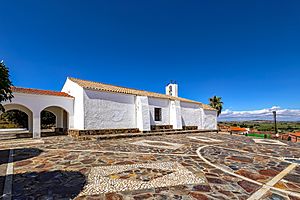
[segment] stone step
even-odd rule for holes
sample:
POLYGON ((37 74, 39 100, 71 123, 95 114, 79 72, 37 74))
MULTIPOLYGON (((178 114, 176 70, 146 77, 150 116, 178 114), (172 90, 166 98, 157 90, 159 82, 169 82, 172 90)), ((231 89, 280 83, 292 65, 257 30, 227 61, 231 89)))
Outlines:
POLYGON ((173 129, 173 126, 171 125, 151 125, 151 129, 152 131, 156 131, 157 129, 157 131, 162 130, 173 129))
POLYGON ((129 134, 133 134, 140 133, 139 129, 135 128, 130 128, 132 129, 101 129, 89 130, 85 130, 69 129, 68 131, 68 135, 75 138, 85 136, 96 136, 105 135, 120 134, 124 133, 129 134))
POLYGON ((14 136, 18 135, 15 133, 1 133, 0 136, 0 138, 5 137, 14 136))
POLYGON ((33 145, 44 144, 44 141, 41 139, 15 139, 17 140, 13 140, 5 141, 7 140, 0 141, 0 148, 4 148, 3 147, 7 148, 11 148, 23 146, 33 145))
POLYGON ((188 134, 206 132, 212 132, 215 130, 172 130, 174 131, 164 132, 158 132, 140 133, 129 134, 127 133, 120 134, 102 135, 86 135, 78 137, 76 138, 79 140, 98 140, 96 141, 112 139, 125 138, 137 137, 154 136, 168 135, 177 134, 188 134))
POLYGON ((19 134, 17 133, 10 133, 12 132, 6 133, 2 132, 0 135, 0 140, 4 140, 17 139, 19 134))
POLYGON ((160 129, 162 130, 157 130, 143 131, 143 133, 159 132, 166 132, 177 131, 181 131, 184 129, 160 129))
POLYGON ((166 129, 164 130, 150 131, 145 131, 142 133, 151 133, 162 132, 166 133, 171 132, 175 132, 188 131, 192 131, 197 132, 198 130, 199 129, 195 130, 191 130, 177 129, 166 129))
POLYGON ((31 138, 32 136, 33 135, 29 132, 25 132, 11 133, 3 133, 3 131, 0 135, 0 140, 18 139, 19 138, 31 138))
POLYGON ((29 133, 29 131, 1 131, 0 134, 0 136, 5 135, 13 135, 20 134, 29 133))
POLYGON ((15 135, 1 135, 0 138, 0 140, 6 140, 17 139, 17 136, 15 135))

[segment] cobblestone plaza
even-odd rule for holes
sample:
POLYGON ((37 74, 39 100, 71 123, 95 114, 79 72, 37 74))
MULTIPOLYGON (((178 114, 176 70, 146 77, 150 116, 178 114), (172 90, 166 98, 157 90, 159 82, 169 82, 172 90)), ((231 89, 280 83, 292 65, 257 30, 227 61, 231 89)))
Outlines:
POLYGON ((18 144, 0 142, 1 154, 0 160, 1 186, 1 194, 4 198, 9 196, 13 199, 280 199, 288 199, 295 200, 300 198, 300 145, 295 143, 290 143, 286 141, 275 142, 264 140, 260 142, 249 137, 218 133, 200 133, 196 134, 188 134, 130 138, 94 141, 78 141, 66 136, 44 138, 40 140, 18 141, 18 144))

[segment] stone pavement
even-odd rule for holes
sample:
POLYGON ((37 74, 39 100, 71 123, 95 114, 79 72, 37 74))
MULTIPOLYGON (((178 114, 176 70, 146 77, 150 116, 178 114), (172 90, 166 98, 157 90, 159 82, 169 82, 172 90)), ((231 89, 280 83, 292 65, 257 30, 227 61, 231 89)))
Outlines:
POLYGON ((0 143, 1 158, 0 173, 0 180, 2 185, 5 178, 5 171, 9 149, 13 149, 13 180, 11 185, 12 199, 162 199, 257 199, 300 200, 300 145, 283 141, 284 145, 274 142, 265 141, 257 142, 249 137, 233 135, 212 133, 199 133, 197 134, 175 135, 129 138, 98 141, 77 141, 67 136, 43 138, 43 142, 22 144, 17 147, 6 144, 0 143))
POLYGON ((0 197, 2 197, 3 193, 4 186, 5 182, 6 173, 7 169, 8 158, 9 154, 9 150, 0 150, 0 197))

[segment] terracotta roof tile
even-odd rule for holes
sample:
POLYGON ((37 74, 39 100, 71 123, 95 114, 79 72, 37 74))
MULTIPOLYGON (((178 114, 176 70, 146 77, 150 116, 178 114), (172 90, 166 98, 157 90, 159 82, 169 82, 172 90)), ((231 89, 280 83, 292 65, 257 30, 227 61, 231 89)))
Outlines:
POLYGON ((288 133, 291 135, 298 137, 300 137, 300 132, 297 132, 293 133, 288 133))
POLYGON ((233 131, 247 131, 247 129, 246 128, 234 127, 230 127, 230 130, 233 131))
POLYGON ((11 86, 13 93, 22 93, 31 94, 44 95, 57 96, 66 97, 70 97, 75 98, 73 97, 68 94, 64 92, 53 91, 49 90, 44 90, 28 88, 17 87, 13 86, 12 88, 11 86))
POLYGON ((195 101, 179 97, 176 97, 168 95, 152 92, 123 87, 97 82, 90 81, 73 78, 69 77, 70 80, 76 83, 80 86, 86 89, 95 90, 97 90, 109 92, 114 92, 119 93, 130 94, 142 96, 147 96, 157 98, 169 99, 173 100, 177 100, 185 102, 198 104, 202 106, 204 110, 216 110, 214 109, 208 105, 195 101))

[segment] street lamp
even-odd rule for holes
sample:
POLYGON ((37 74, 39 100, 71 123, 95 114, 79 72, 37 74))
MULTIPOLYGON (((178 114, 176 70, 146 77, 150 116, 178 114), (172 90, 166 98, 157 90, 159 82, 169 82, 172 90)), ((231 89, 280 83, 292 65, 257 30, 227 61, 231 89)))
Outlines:
POLYGON ((273 111, 274 121, 274 123, 275 133, 278 138, 277 124, 277 120, 276 119, 277 115, 276 117, 276 111, 273 111))

